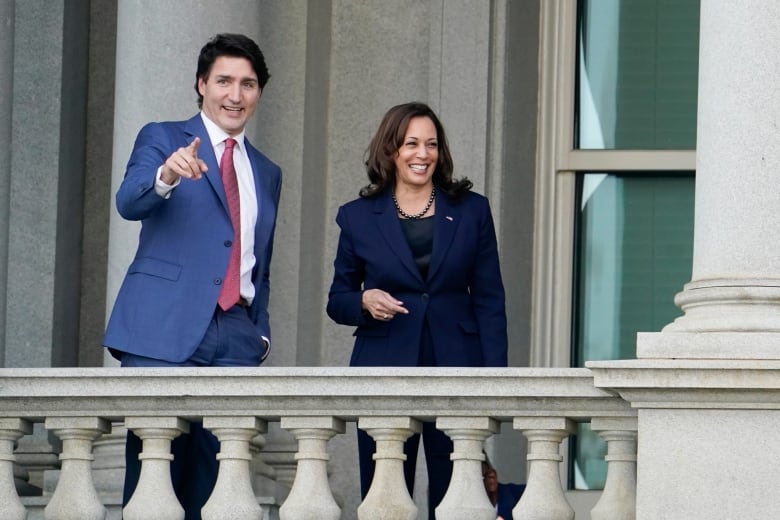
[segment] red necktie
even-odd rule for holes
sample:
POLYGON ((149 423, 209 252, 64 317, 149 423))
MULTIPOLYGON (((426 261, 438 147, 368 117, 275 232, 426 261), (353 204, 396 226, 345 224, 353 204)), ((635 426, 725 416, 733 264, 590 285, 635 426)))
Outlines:
POLYGON ((220 164, 220 171, 225 192, 232 225, 234 232, 229 261, 222 288, 218 301, 220 307, 224 310, 228 310, 240 300, 240 265, 241 249, 240 200, 237 179, 233 159, 233 152, 236 141, 229 137, 225 142, 225 147, 220 164))

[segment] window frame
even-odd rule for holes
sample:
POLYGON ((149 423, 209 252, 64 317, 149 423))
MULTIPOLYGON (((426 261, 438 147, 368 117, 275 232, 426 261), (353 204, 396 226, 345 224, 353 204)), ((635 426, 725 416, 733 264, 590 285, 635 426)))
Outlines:
POLYGON ((574 148, 577 38, 577 0, 540 2, 539 91, 539 106, 536 175, 536 216, 534 226, 534 261, 532 299, 534 312, 531 325, 530 365, 538 367, 571 367, 571 356, 574 273, 576 174, 580 172, 599 172, 696 171, 696 150, 582 150, 574 148))

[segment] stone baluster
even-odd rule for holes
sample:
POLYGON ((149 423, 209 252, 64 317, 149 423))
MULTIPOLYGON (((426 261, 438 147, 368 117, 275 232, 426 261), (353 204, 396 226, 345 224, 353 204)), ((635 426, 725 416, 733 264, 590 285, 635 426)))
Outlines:
POLYGON ((360 417, 357 426, 368 433, 376 443, 376 452, 373 457, 376 463, 373 480, 365 498, 357 510, 359 520, 415 520, 417 516, 417 508, 409 494, 404 478, 403 463, 406 459, 403 449, 404 442, 412 435, 421 431, 421 424, 418 420, 408 417, 360 417))
POLYGON ((5 418, 0 418, 0 520, 24 520, 27 516, 27 512, 21 501, 15 488, 13 468, 15 459, 13 452, 15 442, 23 436, 31 434, 33 430, 31 423, 23 419, 5 418))
POLYGON ((337 520, 341 518, 341 511, 332 494, 327 476, 327 462, 329 458, 327 450, 327 443, 334 436, 345 431, 344 420, 332 417, 282 417, 280 426, 289 431, 298 441, 298 450, 295 456, 297 463, 296 475, 290 493, 280 509, 280 520, 337 520))
POLYGON ((172 440, 181 434, 189 432, 189 424, 185 420, 175 417, 127 417, 124 425, 142 440, 142 451, 139 455, 142 464, 138 484, 130 500, 123 510, 123 520, 184 520, 184 512, 173 490, 170 473, 170 464, 173 459, 170 449, 172 440))
POLYGON ((482 463, 485 459, 483 452, 483 445, 486 438, 499 431, 500 425, 493 419, 485 417, 439 417, 436 422, 437 428, 447 433, 453 442, 453 472, 447 492, 436 510, 436 517, 440 520, 496 520, 496 510, 487 497, 482 474, 482 463))
POLYGON ((263 520, 263 511, 258 503, 252 488, 250 472, 250 462, 252 458, 250 451, 250 443, 257 433, 268 431, 266 422, 255 417, 204 417, 203 422, 204 427, 210 430, 220 441, 220 452, 216 455, 219 462, 219 472, 213 492, 202 509, 202 520, 220 520, 228 518, 232 520, 263 520))
POLYGON ((111 429, 110 422, 98 417, 48 417, 45 421, 45 427, 59 437, 62 442, 62 451, 60 455, 61 467, 56 488, 44 511, 45 520, 104 520, 108 512, 99 499, 92 477, 92 444, 97 438, 111 429))
POLYGON ((607 443, 607 478, 603 492, 598 502, 591 512, 591 520, 636 520, 636 481, 637 459, 637 440, 638 422, 636 417, 625 417, 597 418, 593 417, 591 424, 591 429, 599 433, 607 443))
POLYGON ((563 459, 560 453, 560 442, 575 431, 577 425, 572 421, 563 417, 518 417, 514 419, 514 428, 522 431, 528 440, 528 450, 529 472, 527 486, 520 500, 513 510, 513 516, 525 520, 573 520, 574 512, 568 503, 564 494, 559 473, 559 465, 563 459))

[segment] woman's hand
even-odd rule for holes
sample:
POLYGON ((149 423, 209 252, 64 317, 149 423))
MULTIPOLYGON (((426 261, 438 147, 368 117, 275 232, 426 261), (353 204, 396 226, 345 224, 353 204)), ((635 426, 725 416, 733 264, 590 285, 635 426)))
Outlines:
POLYGON ((404 314, 408 314, 408 310, 403 306, 403 302, 395 299, 388 293, 379 289, 367 289, 362 294, 362 308, 370 314, 375 319, 381 321, 387 321, 391 319, 398 313, 404 314))

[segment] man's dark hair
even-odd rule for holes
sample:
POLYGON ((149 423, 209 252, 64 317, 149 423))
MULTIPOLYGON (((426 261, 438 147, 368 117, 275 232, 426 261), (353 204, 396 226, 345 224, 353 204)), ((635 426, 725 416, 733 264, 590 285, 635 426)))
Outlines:
POLYGON ((199 79, 207 80, 213 64, 219 56, 227 56, 244 58, 249 61, 258 77, 258 83, 261 91, 270 77, 262 52, 256 43, 245 35, 237 34, 217 34, 203 46, 199 54, 195 83, 195 90, 197 94, 198 107, 202 108, 203 98, 199 91, 198 84, 199 79))

